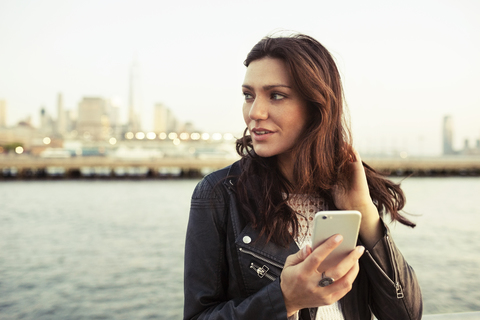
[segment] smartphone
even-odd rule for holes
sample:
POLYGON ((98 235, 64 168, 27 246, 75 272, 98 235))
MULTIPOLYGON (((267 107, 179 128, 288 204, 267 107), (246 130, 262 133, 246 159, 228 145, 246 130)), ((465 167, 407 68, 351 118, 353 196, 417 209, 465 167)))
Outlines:
POLYGON ((314 220, 314 225, 312 235, 312 248, 314 249, 320 245, 333 235, 340 234, 343 236, 343 240, 341 244, 333 250, 321 264, 318 271, 322 272, 336 265, 356 248, 358 235, 361 219, 361 212, 354 210, 338 210, 336 211, 321 211, 316 213, 314 220))

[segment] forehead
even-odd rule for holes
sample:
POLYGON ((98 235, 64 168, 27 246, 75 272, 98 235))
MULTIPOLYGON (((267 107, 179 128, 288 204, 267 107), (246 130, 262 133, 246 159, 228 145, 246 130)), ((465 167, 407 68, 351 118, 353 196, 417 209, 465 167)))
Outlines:
POLYGON ((244 81, 244 85, 254 86, 259 85, 259 86, 279 84, 291 86, 291 78, 288 72, 284 61, 279 59, 266 57, 261 59, 252 61, 247 68, 244 81))

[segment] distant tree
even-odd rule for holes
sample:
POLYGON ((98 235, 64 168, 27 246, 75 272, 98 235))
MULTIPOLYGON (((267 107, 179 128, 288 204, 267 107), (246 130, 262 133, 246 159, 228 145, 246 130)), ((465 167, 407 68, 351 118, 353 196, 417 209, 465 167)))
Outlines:
POLYGON ((17 147, 23 147, 23 144, 20 142, 14 142, 4 145, 0 145, 0 153, 6 152, 4 153, 14 152, 17 147))

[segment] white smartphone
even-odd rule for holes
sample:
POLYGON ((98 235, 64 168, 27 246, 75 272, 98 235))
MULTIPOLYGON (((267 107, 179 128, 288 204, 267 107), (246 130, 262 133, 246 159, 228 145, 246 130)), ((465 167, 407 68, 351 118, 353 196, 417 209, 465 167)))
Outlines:
POLYGON ((321 211, 316 213, 314 220, 314 225, 312 235, 312 246, 313 250, 333 235, 340 234, 343 236, 343 240, 341 244, 333 250, 321 264, 318 271, 324 271, 336 265, 350 253, 354 250, 356 246, 361 219, 361 212, 354 210, 339 210, 335 211, 321 211))

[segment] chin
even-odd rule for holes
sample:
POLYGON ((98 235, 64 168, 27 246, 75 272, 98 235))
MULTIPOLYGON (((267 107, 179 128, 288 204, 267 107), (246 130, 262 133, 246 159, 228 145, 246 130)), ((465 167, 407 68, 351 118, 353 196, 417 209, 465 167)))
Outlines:
POLYGON ((263 157, 265 158, 274 156, 278 154, 278 152, 276 152, 273 150, 267 150, 266 148, 258 147, 256 149, 254 145, 254 148, 255 154, 261 157, 263 157))

